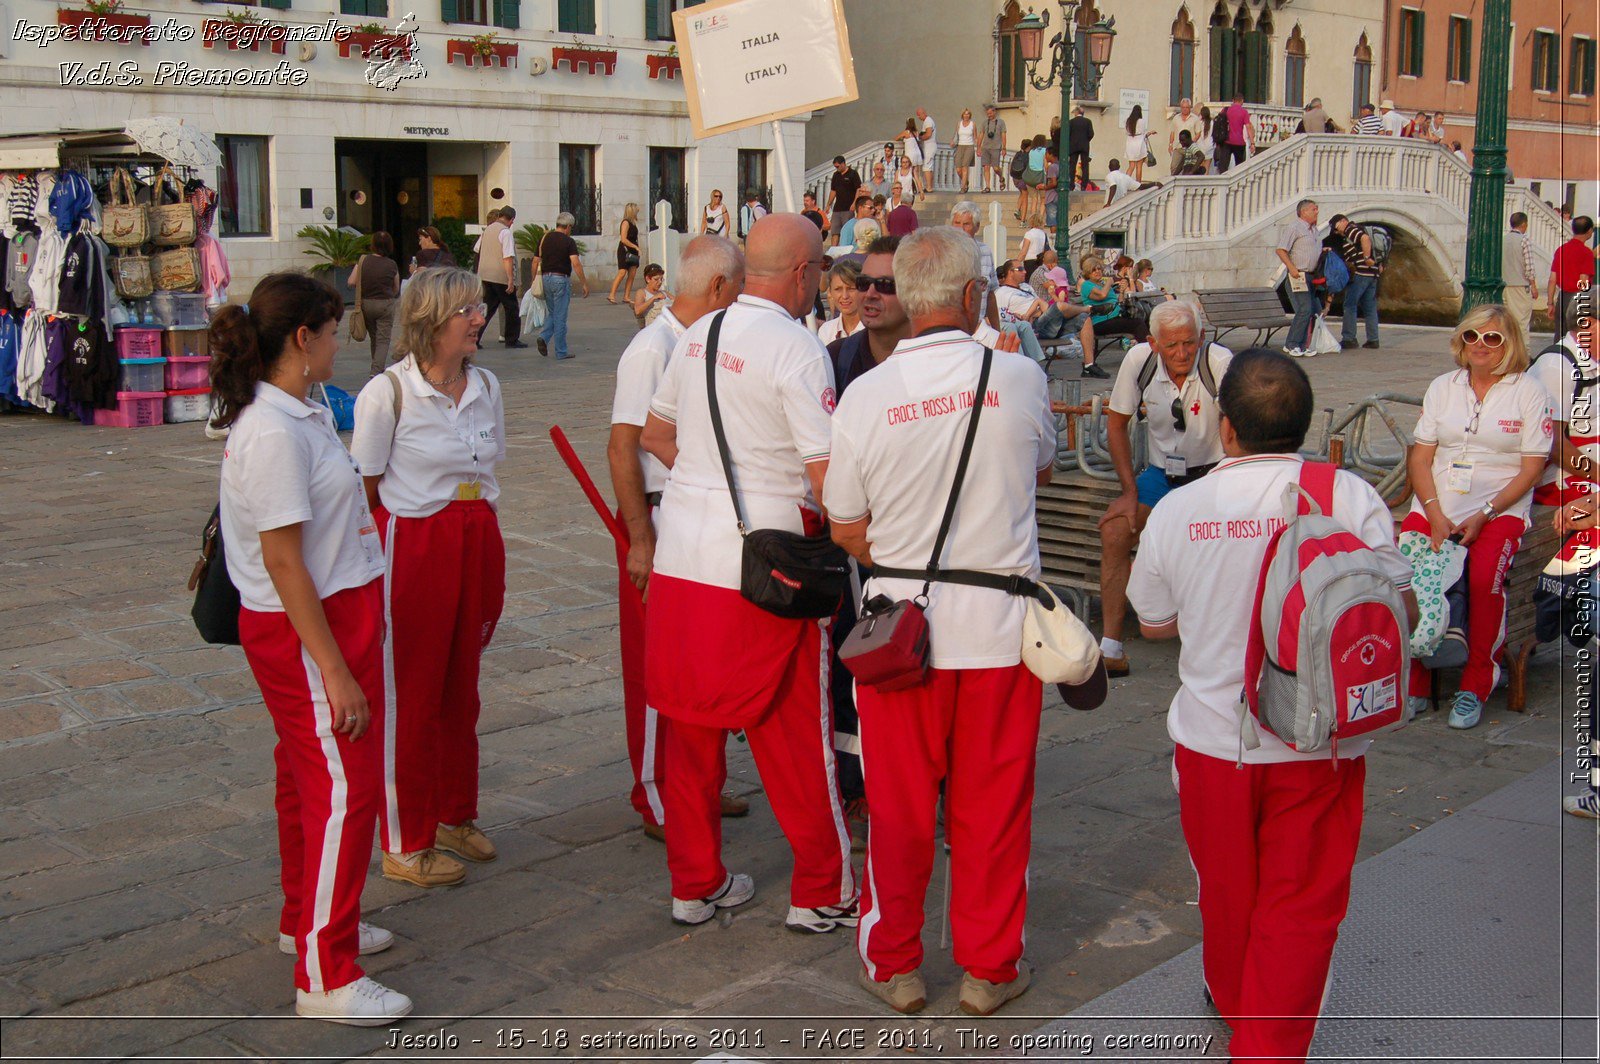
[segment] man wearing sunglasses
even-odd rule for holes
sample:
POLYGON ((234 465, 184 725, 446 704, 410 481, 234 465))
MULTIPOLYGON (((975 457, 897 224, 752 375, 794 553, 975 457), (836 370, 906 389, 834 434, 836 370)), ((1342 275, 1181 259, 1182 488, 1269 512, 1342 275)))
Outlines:
POLYGON ((1099 522, 1101 537, 1101 594, 1104 629, 1101 648, 1109 677, 1128 676, 1130 667, 1122 641, 1127 612, 1127 589, 1134 547, 1153 508, 1174 488, 1203 477, 1223 458, 1216 394, 1233 355, 1226 347, 1208 343, 1203 360, 1200 356, 1204 338, 1198 308, 1190 302, 1170 301, 1157 304, 1149 316, 1150 341, 1132 348, 1122 362, 1112 390, 1107 417, 1109 447, 1122 492, 1099 522), (1149 465, 1135 476, 1129 430, 1136 416, 1147 420, 1149 465))
POLYGON ((1003 327, 1015 332, 1018 336, 1023 353, 1043 364, 1046 358, 1039 340, 1054 340, 1076 330, 1083 351, 1093 353, 1094 333, 1088 308, 1067 302, 1065 298, 1048 301, 1040 298, 1026 280, 1027 268, 1021 259, 1010 259, 1003 264, 999 272, 1000 286, 994 294, 1003 327))

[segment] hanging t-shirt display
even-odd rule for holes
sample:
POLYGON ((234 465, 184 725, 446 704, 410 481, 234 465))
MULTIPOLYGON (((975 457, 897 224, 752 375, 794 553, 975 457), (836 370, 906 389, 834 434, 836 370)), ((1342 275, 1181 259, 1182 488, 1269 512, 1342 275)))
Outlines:
POLYGON ((80 321, 71 324, 67 332, 68 352, 64 373, 67 395, 71 402, 89 408, 110 409, 116 407, 120 368, 113 345, 98 322, 80 321))

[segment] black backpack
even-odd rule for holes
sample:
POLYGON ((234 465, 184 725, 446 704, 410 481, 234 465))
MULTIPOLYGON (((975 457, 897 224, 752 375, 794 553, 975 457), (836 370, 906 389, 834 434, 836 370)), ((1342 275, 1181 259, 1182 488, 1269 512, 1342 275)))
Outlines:
POLYGON ((1013 178, 1020 179, 1027 169, 1028 157, 1028 149, 1019 149, 1013 153, 1009 171, 1013 178))
POLYGON ((1221 146, 1227 142, 1228 132, 1228 122, 1226 110, 1220 110, 1213 119, 1211 131, 1214 144, 1221 146))
MULTIPOLYGON (((1216 345, 1207 343, 1203 354, 1197 358, 1196 371, 1206 392, 1215 400, 1218 393, 1218 383, 1211 360, 1211 352, 1216 345)), ((1144 392, 1153 380, 1160 364, 1160 356, 1152 349, 1137 378, 1137 387, 1141 402, 1144 392)), ((1142 421, 1144 416, 1141 411, 1139 416, 1142 421)))
POLYGON ((1583 368, 1574 354, 1563 343, 1553 343, 1539 352, 1534 361, 1546 354, 1554 352, 1559 353, 1570 364, 1576 383, 1573 394, 1574 402, 1582 396, 1585 391, 1600 383, 1600 376, 1588 377, 1583 376, 1583 368))

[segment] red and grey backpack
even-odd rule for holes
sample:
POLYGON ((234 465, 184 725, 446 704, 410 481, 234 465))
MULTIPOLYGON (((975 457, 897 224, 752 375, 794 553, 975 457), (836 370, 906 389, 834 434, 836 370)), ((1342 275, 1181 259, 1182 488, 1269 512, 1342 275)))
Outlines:
POLYGON ((1260 745, 1254 727, 1258 724, 1300 753, 1329 749, 1336 758, 1338 740, 1371 735, 1403 725, 1409 663, 1409 624, 1400 591, 1380 565, 1374 551, 1333 516, 1335 466, 1306 461, 1296 482, 1285 489, 1285 524, 1268 542, 1257 586, 1245 664, 1245 684, 1241 699, 1241 749, 1260 745))

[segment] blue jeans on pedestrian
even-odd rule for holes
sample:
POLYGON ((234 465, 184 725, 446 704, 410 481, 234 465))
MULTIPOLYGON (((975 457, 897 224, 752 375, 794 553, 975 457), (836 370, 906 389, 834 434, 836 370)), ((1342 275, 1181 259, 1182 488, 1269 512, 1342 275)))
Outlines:
POLYGON ((543 273, 544 296, 548 310, 547 319, 539 334, 553 349, 553 355, 557 360, 569 357, 567 343, 567 323, 571 294, 571 276, 563 274, 543 273))
POLYGON ((1309 345, 1309 334, 1313 323, 1321 308, 1321 298, 1311 291, 1300 292, 1291 290, 1290 294, 1294 308, 1294 315, 1289 331, 1287 346, 1293 349, 1306 349, 1309 345))
POLYGON ((1020 353, 1043 365, 1045 356, 1032 324, 1027 322, 1019 321, 1005 327, 1002 331, 1009 330, 1013 332, 1018 336, 1020 343, 1020 353))
POLYGON ((1376 343, 1379 339, 1379 327, 1377 294, 1378 277, 1352 275, 1343 292, 1343 310, 1342 341, 1353 345, 1357 339, 1356 322, 1358 315, 1365 321, 1367 342, 1376 343))

